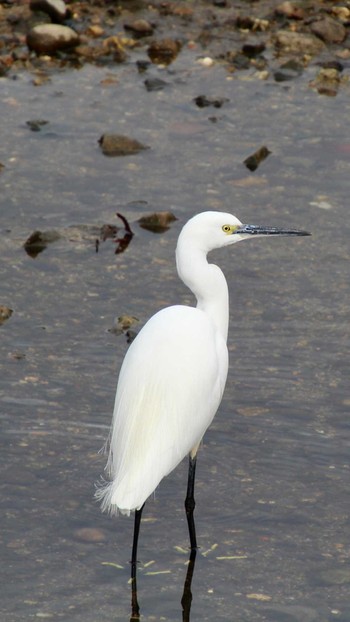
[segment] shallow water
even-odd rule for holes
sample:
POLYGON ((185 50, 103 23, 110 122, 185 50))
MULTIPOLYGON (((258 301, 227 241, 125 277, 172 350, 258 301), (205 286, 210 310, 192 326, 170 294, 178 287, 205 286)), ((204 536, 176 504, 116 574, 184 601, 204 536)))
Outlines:
MULTIPOLYGON (((198 459, 196 524, 200 546, 193 579, 191 620, 268 620, 274 622, 349 620, 349 394, 349 225, 348 210, 350 150, 345 131, 350 109, 346 85, 336 98, 321 97, 307 86, 318 69, 311 66, 301 78, 284 84, 258 80, 249 72, 228 76, 223 67, 204 68, 196 62, 196 52, 185 51, 168 70, 153 68, 148 73, 169 83, 163 91, 147 92, 134 63, 110 69, 90 67, 54 74, 47 85, 34 87, 28 74, 1 80, 1 106, 3 112, 1 194, 1 301, 15 312, 2 326, 1 423, 2 590, 1 619, 12 622, 38 618, 73 621, 127 620, 130 616, 129 569, 132 519, 102 516, 93 499, 94 484, 103 471, 104 457, 98 452, 106 437, 112 411, 117 371, 127 347, 126 337, 109 332, 115 318, 125 313, 138 317, 141 326, 156 309, 175 302, 193 304, 193 297, 177 279, 174 263, 175 240, 183 223, 195 212, 210 209, 234 212, 243 222, 292 226, 312 231, 312 238, 253 241, 211 254, 226 273, 231 293, 230 372, 223 404, 204 440, 198 459), (107 130, 129 135, 152 147, 136 156, 106 159, 96 141, 107 130), (96 254, 93 231, 104 223, 117 224, 116 210, 128 218, 135 235, 126 251, 116 256, 113 240, 104 241, 96 254), (24 252, 23 243, 34 230, 60 229, 74 225, 80 226, 33 259, 24 252), (141 229, 135 221, 144 213, 171 209, 178 219, 167 232, 157 235, 141 229), (241 162, 263 144, 273 153, 251 174, 241 162), (197 108, 192 100, 200 94, 230 99, 221 109, 197 108), (26 120, 48 119, 41 132, 30 132, 26 120), (102 81, 112 74, 118 83, 107 87, 102 81)), ((146 507, 140 540, 139 599, 143 620, 181 620, 181 598, 188 554, 187 529, 183 508, 187 467, 184 463, 164 481, 146 507)))

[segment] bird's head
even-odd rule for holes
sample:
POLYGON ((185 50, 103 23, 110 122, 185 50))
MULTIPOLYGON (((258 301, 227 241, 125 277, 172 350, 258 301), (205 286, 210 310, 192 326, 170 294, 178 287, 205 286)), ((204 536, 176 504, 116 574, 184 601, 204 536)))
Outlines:
POLYGON ((286 229, 268 226, 260 226, 248 224, 244 224, 234 216, 228 213, 210 211, 199 214, 190 219, 183 228, 180 237, 187 238, 188 243, 195 245, 201 250, 208 252, 215 249, 230 245, 236 242, 247 239, 251 239, 258 236, 306 236, 311 234, 307 232, 295 229, 286 229))

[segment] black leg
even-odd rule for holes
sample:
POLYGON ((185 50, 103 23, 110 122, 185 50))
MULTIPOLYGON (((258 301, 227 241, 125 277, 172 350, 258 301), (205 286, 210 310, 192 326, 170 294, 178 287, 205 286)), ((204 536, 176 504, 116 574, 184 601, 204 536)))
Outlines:
POLYGON ((135 510, 134 526, 133 543, 132 549, 131 570, 131 590, 132 594, 131 599, 131 605, 132 611, 131 615, 130 622, 140 619, 140 611, 137 598, 137 583, 136 579, 137 569, 137 549, 140 527, 142 512, 145 504, 138 510, 135 510))
POLYGON ((188 525, 190 541, 190 546, 192 551, 197 550, 197 544, 195 527, 194 518, 193 514, 195 506, 194 491, 195 475, 196 465, 196 455, 192 458, 190 454, 189 460, 188 481, 187 489, 187 493, 185 501, 185 506, 186 514, 188 525))

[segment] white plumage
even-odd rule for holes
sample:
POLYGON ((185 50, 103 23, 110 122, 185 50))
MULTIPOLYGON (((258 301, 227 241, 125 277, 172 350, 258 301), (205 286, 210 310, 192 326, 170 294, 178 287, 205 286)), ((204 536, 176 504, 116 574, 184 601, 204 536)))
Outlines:
POLYGON ((159 311, 146 324, 129 348, 121 368, 117 388, 113 418, 109 440, 109 454, 106 470, 111 481, 97 490, 96 495, 103 509, 115 514, 118 510, 129 515, 131 510, 140 509, 164 476, 170 473, 188 453, 195 458, 200 441, 215 415, 223 395, 228 369, 228 353, 226 343, 228 327, 228 287, 222 271, 215 265, 209 264, 206 257, 210 251, 256 235, 305 235, 305 232, 244 225, 233 215, 217 212, 204 212, 190 219, 180 233, 176 253, 177 268, 180 277, 197 297, 197 308, 177 305, 159 311))
POLYGON ((205 313, 192 307, 174 306, 161 311, 152 317, 129 348, 122 367, 119 378, 110 441, 110 450, 107 468, 112 481, 104 493, 103 507, 113 512, 118 508, 124 513, 140 507, 157 486, 162 478, 172 471, 193 448, 198 446, 220 403, 227 374, 227 355, 223 363, 220 353, 225 351, 225 343, 205 313), (201 369, 197 377, 192 371, 201 369), (202 335, 210 335, 210 339, 204 339, 202 335), (134 383, 129 382, 130 375, 134 378, 134 383))

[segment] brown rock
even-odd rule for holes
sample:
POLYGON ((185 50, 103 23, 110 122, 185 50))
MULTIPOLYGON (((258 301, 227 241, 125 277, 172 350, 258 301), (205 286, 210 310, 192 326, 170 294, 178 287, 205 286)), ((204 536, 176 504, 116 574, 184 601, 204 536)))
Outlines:
POLYGON ((326 15, 321 19, 317 20, 311 23, 310 30, 311 28, 312 33, 327 43, 340 43, 344 41, 347 35, 347 31, 345 27, 337 20, 326 15))
POLYGON ((104 134, 98 141, 101 147, 103 154, 109 156, 123 156, 135 154, 141 151, 149 148, 138 141, 134 139, 130 138, 126 136, 115 134, 104 134))
POLYGON ((0 324, 4 323, 4 322, 10 318, 13 312, 14 311, 10 308, 4 305, 0 305, 0 324))
POLYGON ((27 35, 26 40, 28 48, 38 54, 53 54, 58 51, 76 47, 79 43, 79 35, 72 29, 66 26, 54 24, 41 24, 32 28, 27 35))
POLYGON ((168 65, 175 59, 179 52, 181 48, 180 42, 172 39, 161 39, 163 40, 154 41, 150 46, 147 51, 149 57, 153 63, 158 64, 163 64, 168 65))
POLYGON ((339 87, 341 83, 340 72, 335 68, 322 68, 319 72, 315 79, 311 82, 309 84, 310 87, 316 89, 320 95, 325 95, 330 97, 334 97, 337 95, 339 87))
POLYGON ((142 19, 138 19, 133 22, 124 25, 124 29, 132 33, 135 38, 140 38, 152 35, 154 30, 153 26, 146 20, 142 19))
POLYGON ((60 23, 66 19, 67 15, 67 8, 65 2, 62 0, 30 0, 30 9, 33 11, 40 11, 47 14, 51 18, 52 22, 56 23, 60 23))
POLYGON ((275 12, 278 15, 283 15, 289 19, 296 19, 301 20, 305 17, 305 13, 302 7, 287 0, 276 7, 275 12))
POLYGON ((291 31, 279 30, 274 37, 274 42, 277 49, 279 49, 282 53, 291 54, 307 54, 313 56, 318 54, 325 49, 324 43, 317 37, 312 34, 305 34, 291 31))

